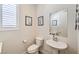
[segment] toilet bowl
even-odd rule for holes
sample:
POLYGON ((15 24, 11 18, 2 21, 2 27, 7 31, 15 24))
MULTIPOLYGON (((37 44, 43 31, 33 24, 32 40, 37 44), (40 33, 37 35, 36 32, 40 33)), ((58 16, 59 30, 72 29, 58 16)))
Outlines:
POLYGON ((39 46, 35 44, 31 45, 28 49, 28 53, 37 53, 38 51, 39 46))
POLYGON ((33 54, 37 54, 40 50, 39 48, 43 45, 43 38, 41 37, 36 37, 36 42, 37 43, 33 44, 27 48, 27 53, 33 54))

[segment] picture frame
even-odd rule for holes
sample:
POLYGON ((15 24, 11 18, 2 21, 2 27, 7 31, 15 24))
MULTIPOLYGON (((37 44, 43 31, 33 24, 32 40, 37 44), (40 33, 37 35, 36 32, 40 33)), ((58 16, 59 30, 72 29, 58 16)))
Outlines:
POLYGON ((57 26, 57 20, 52 20, 52 26, 57 26))
POLYGON ((43 26, 44 24, 44 16, 39 16, 38 19, 38 26, 43 26))
POLYGON ((25 16, 25 26, 32 26, 32 17, 30 16, 25 16))

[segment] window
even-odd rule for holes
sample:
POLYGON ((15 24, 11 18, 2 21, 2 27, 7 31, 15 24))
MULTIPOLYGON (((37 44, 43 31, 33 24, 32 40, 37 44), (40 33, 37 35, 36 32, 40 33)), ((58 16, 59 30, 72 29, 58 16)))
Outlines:
POLYGON ((0 21, 1 25, 0 23, 1 28, 6 28, 3 30, 7 29, 16 28, 17 26, 17 22, 18 24, 17 19, 18 21, 17 10, 17 5, 13 4, 5 4, 1 5, 1 11, 0 15, 1 13, 0 18, 1 16, 0 21))

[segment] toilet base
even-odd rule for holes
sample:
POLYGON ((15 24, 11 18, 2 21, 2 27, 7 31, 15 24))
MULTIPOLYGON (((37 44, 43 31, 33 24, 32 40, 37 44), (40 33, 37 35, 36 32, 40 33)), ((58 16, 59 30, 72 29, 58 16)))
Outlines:
POLYGON ((28 53, 26 54, 39 54, 39 52, 31 53, 26 52, 28 53))

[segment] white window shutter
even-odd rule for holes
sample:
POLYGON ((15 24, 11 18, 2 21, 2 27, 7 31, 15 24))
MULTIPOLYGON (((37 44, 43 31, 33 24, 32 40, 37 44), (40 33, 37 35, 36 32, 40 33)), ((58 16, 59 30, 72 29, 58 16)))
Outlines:
POLYGON ((11 5, 12 4, 5 4, 7 5, 3 4, 2 7, 2 27, 16 27, 16 5, 15 4, 11 5))

